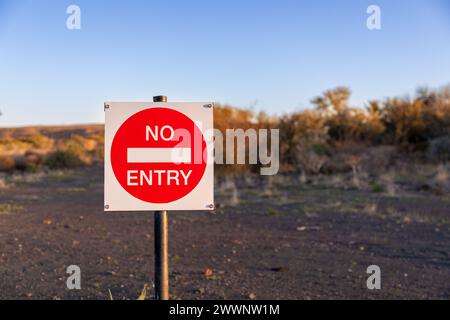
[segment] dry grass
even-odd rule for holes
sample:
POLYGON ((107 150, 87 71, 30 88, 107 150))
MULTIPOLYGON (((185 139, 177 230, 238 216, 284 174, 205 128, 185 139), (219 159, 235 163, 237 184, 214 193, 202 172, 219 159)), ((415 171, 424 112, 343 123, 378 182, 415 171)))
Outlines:
MULTIPOLYGON (((141 300, 141 301, 145 300, 148 296, 148 291, 149 285, 147 284, 145 284, 143 290, 142 289, 141 293, 136 300, 141 300)), ((109 300, 114 300, 113 296, 110 289, 109 291, 108 289, 108 296, 109 300)))
POLYGON ((19 213, 23 211, 25 209, 21 206, 13 203, 0 203, 0 215, 10 214, 19 213))
POLYGON ((103 161, 103 147, 104 141, 103 130, 103 126, 94 125, 90 126, 45 127, 31 127, 8 129, 0 129, 0 171, 6 172, 19 171, 37 171, 43 167, 48 167, 52 169, 58 169, 69 168, 84 165, 90 165, 94 163, 103 161))

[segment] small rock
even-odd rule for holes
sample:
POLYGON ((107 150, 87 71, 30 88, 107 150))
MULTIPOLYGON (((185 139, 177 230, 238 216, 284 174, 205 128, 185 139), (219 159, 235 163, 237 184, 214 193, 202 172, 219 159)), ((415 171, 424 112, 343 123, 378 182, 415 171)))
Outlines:
POLYGON ((204 273, 205 277, 209 277, 213 275, 213 270, 208 268, 207 268, 204 273))

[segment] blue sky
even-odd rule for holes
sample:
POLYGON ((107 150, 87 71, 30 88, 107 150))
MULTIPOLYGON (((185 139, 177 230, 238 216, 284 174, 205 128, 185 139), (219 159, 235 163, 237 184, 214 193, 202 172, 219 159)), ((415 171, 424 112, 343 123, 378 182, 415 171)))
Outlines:
POLYGON ((165 94, 173 101, 215 101, 280 114, 309 107, 311 99, 325 90, 342 85, 349 86, 353 92, 352 104, 359 105, 370 99, 413 93, 418 86, 438 87, 450 83, 450 2, 445 0, 404 0, 340 1, 322 0, 264 1, 260 0, 172 1, 34 0, 0 0, 0 110, 4 113, 0 118, 0 127, 34 124, 60 124, 103 122, 103 101, 149 101, 154 94, 165 94), (381 6, 382 28, 379 32, 366 29, 367 8, 371 3, 381 6), (66 9, 71 3, 81 7, 81 30, 66 29, 66 9))

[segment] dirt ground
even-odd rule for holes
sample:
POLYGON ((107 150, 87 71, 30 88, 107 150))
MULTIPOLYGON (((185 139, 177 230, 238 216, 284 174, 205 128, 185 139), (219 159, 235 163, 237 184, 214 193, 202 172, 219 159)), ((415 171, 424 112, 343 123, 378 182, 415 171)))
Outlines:
MULTIPOLYGON (((219 208, 214 212, 169 212, 170 292, 174 299, 450 299, 450 197, 418 193, 389 196, 384 194, 301 185, 284 181, 265 189, 260 186, 261 181, 245 182, 239 181, 237 190, 219 186, 216 198, 219 208), (382 269, 382 290, 369 291, 366 286, 367 267, 374 264, 382 269)), ((136 299, 146 283, 150 286, 149 298, 153 297, 153 213, 103 213, 103 168, 94 167, 15 180, 14 186, 0 190, 0 299, 109 299, 109 289, 114 299, 136 299), (82 290, 69 291, 66 287, 66 267, 77 264, 82 270, 82 290)))

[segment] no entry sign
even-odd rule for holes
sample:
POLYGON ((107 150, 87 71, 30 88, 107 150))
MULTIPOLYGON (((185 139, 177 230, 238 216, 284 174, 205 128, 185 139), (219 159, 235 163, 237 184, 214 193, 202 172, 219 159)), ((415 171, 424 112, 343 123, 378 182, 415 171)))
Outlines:
POLYGON ((214 208, 213 193, 213 116, 212 103, 131 103, 111 102, 105 104, 105 211, 156 210, 210 210, 214 208))

